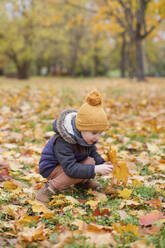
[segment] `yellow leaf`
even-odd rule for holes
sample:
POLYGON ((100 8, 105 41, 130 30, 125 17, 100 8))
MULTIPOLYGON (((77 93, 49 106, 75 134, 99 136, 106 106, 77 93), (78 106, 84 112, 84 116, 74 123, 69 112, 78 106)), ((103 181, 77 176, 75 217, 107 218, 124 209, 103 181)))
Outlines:
POLYGON ((132 190, 127 189, 129 188, 124 188, 124 190, 118 190, 119 194, 119 196, 125 199, 128 199, 130 196, 132 192, 132 190))
POLYGON ((132 185, 135 186, 141 186, 143 183, 140 181, 136 179, 135 178, 132 182, 132 185))
POLYGON ((114 170, 113 168, 112 174, 115 179, 117 179, 117 180, 118 185, 121 181, 123 185, 126 185, 128 180, 128 176, 131 175, 127 166, 126 163, 122 162, 120 162, 114 165, 114 170))
POLYGON ((111 163, 114 164, 117 162, 117 157, 116 150, 114 148, 110 147, 108 150, 108 158, 111 163))
POLYGON ((8 190, 8 191, 13 193, 17 195, 21 193, 22 191, 21 187, 19 186, 14 182, 10 181, 7 181, 3 183, 3 187, 8 190))
POLYGON ((41 216, 29 216, 25 214, 24 214, 19 221, 20 224, 24 224, 31 223, 38 220, 40 217, 41 216))
POLYGON ((89 205, 90 205, 91 208, 96 208, 97 204, 98 206, 99 201, 91 200, 90 200, 85 203, 89 205))
POLYGON ((90 188, 88 191, 88 194, 94 195, 94 191, 90 188))
POLYGON ((44 204, 36 202, 37 201, 33 201, 29 199, 28 201, 32 206, 32 208, 33 212, 40 213, 40 212, 47 213, 51 213, 51 212, 44 204))
POLYGON ((18 186, 11 181, 6 181, 5 183, 4 181, 3 187, 8 190, 11 191, 11 190, 15 190, 18 186))
POLYGON ((119 233, 123 236, 125 232, 127 233, 132 232, 135 236, 139 236, 138 230, 138 226, 136 226, 131 223, 130 223, 126 225, 114 224, 111 225, 114 227, 115 231, 119 233))
POLYGON ((63 207, 71 204, 71 201, 66 199, 65 195, 59 194, 60 195, 55 195, 51 198, 53 198, 49 203, 50 206, 61 207, 63 207))
POLYGON ((133 224, 130 223, 126 225, 125 228, 123 226, 123 230, 126 232, 132 232, 135 236, 139 236, 138 230, 138 226, 133 225, 133 224))

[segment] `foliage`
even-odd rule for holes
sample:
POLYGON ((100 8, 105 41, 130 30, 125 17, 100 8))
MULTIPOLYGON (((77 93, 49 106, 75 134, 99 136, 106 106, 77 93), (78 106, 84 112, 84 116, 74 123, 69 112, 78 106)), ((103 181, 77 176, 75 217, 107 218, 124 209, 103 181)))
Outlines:
POLYGON ((34 78, 32 82, 28 84, 24 81, 13 86, 13 81, 0 81, 0 110, 1 114, 0 125, 1 145, 0 150, 1 154, 0 165, 0 219, 1 247, 39 247, 43 248, 52 247, 78 247, 82 248, 107 247, 155 247, 164 248, 164 226, 165 220, 164 211, 165 205, 164 200, 165 136, 164 122, 165 118, 164 85, 161 80, 150 79, 150 84, 143 83, 132 88, 132 82, 127 82, 123 80, 111 81, 104 80, 100 82, 92 80, 70 80, 72 79, 54 81, 34 78), (114 165, 113 174, 95 178, 101 182, 103 188, 103 192, 81 189, 76 187, 72 187, 52 197, 48 203, 44 205, 35 200, 35 191, 40 188, 45 181, 38 173, 38 164, 41 152, 46 142, 53 134, 50 127, 53 121, 63 109, 68 107, 79 108, 88 90, 96 86, 104 95, 104 105, 109 119, 110 127, 102 136, 97 148, 99 153, 114 165), (64 91, 64 82, 66 86, 64 91))
MULTIPOLYGON (((120 71, 122 76, 128 76, 133 77, 137 75, 138 54, 143 54, 144 59, 143 63, 145 68, 146 74, 155 75, 164 75, 164 57, 163 53, 164 47, 164 16, 165 18, 164 0, 153 1, 135 0, 114 0, 110 1, 94 0, 82 0, 77 3, 75 0, 62 1, 44 0, 28 1, 24 0, 18 1, 12 0, 8 2, 7 0, 1 0, 0 5, 1 16, 0 23, 0 39, 1 43, 0 52, 0 66, 8 76, 16 76, 16 72, 19 78, 28 78, 31 74, 44 75, 50 74, 59 76, 63 75, 80 76, 114 75, 114 73, 120 71), (137 43, 140 39, 140 50, 137 48, 137 43), (157 54, 162 59, 157 60, 157 54)), ((142 65, 140 72, 144 69, 142 65)))

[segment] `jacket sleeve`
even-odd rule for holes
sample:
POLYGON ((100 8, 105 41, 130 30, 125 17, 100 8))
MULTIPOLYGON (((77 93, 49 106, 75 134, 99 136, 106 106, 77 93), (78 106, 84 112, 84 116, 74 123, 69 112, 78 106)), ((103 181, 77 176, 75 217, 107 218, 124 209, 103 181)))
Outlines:
POLYGON ((55 155, 59 163, 63 168, 64 172, 70 177, 75 178, 80 178, 85 179, 94 178, 95 175, 94 170, 95 166, 93 165, 85 165, 77 162, 73 151, 73 146, 61 138, 58 138, 55 144, 54 149, 55 155))
POLYGON ((98 154, 96 150, 96 146, 94 144, 93 147, 92 146, 90 156, 94 158, 96 165, 102 164, 105 163, 104 159, 98 154))

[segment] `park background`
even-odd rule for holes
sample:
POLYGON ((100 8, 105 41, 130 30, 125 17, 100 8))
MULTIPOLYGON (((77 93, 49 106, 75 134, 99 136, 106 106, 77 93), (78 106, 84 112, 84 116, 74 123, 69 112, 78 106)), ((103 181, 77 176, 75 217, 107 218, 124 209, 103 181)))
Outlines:
POLYGON ((163 0, 82 0, 78 1, 74 0, 11 0, 1 0, 0 5, 0 73, 9 77, 16 77, 23 79, 33 76, 57 76, 90 77, 102 76, 111 77, 125 77, 136 78, 140 81, 144 80, 145 76, 163 77, 165 74, 165 1, 163 0))

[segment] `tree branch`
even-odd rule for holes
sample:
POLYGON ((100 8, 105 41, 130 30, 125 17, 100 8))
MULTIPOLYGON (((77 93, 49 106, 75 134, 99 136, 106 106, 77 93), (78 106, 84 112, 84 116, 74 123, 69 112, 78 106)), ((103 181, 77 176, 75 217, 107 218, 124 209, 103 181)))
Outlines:
POLYGON ((161 19, 157 22, 157 25, 154 25, 147 31, 142 35, 141 34, 141 39, 142 39, 146 38, 157 26, 164 20, 163 18, 161 19))
POLYGON ((129 3, 129 7, 127 7, 125 3, 124 4, 123 0, 118 0, 119 4, 120 4, 124 11, 125 17, 126 23, 127 21, 127 27, 124 28, 126 28, 128 33, 130 33, 131 40, 132 39, 134 39, 134 35, 135 33, 133 29, 132 21, 134 17, 131 9, 131 2, 129 3))
MULTIPOLYGON (((92 13, 97 13, 97 10, 92 9, 82 6, 78 4, 74 4, 70 2, 67 0, 65 0, 64 3, 65 4, 69 5, 75 8, 81 9, 92 13)), ((59 4, 61 4, 60 2, 59 4)))

